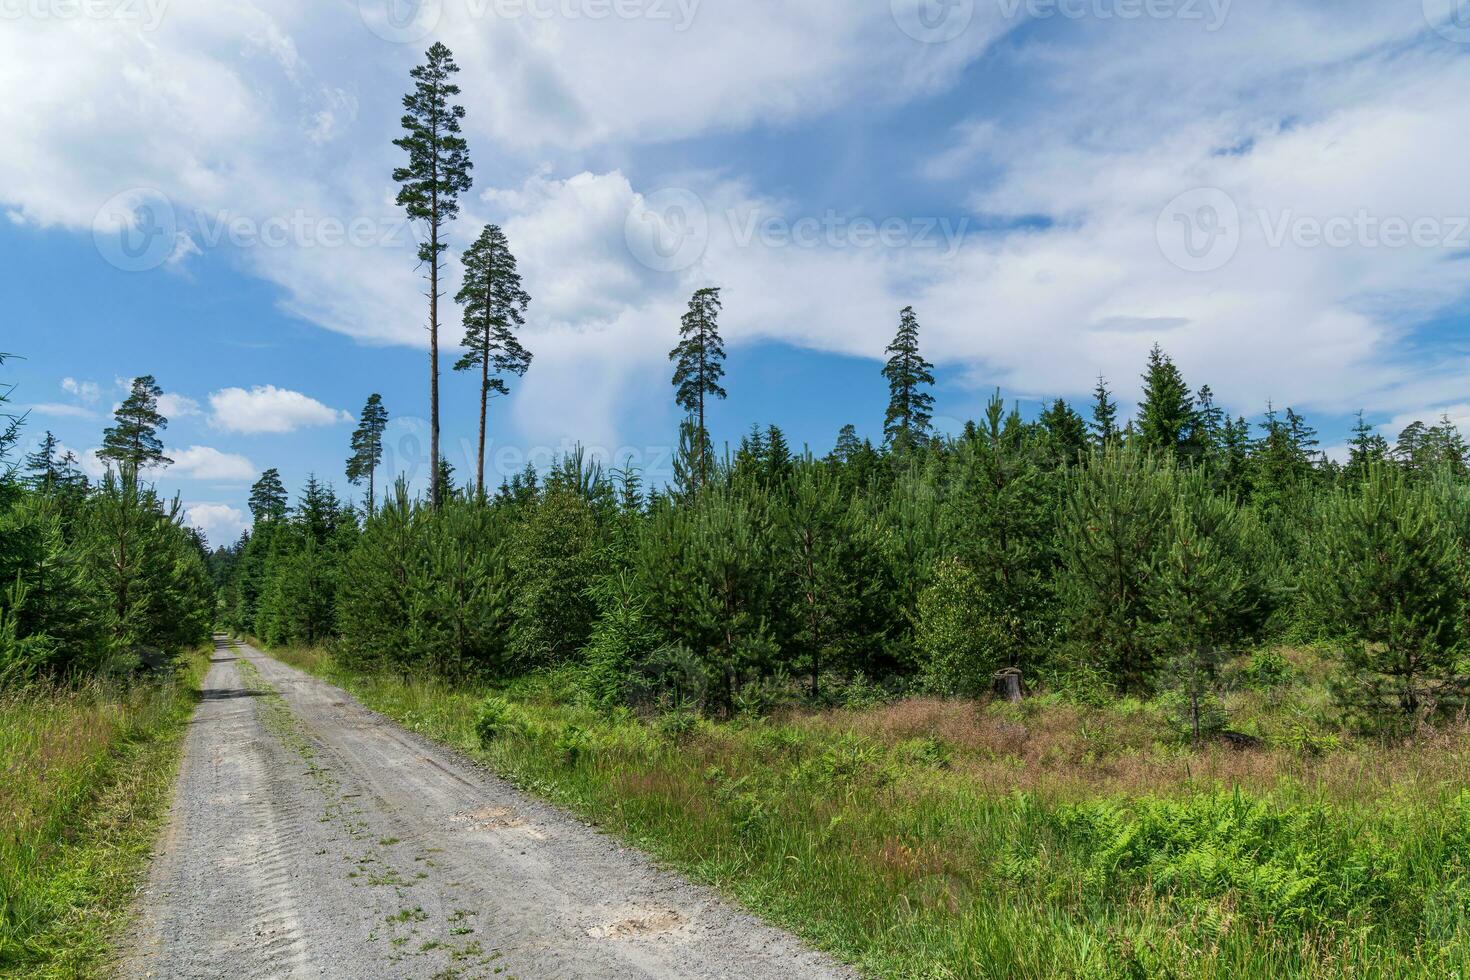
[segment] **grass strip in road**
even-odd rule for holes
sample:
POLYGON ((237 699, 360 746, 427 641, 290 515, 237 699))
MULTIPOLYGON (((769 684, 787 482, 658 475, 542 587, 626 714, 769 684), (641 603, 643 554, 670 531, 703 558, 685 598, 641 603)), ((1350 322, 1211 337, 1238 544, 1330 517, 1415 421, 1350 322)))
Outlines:
POLYGON ((113 963, 115 945, 129 919, 133 899, 167 810, 187 722, 194 710, 208 657, 192 655, 177 673, 160 680, 91 683, 75 688, 32 687, 0 694, 0 922, 0 976, 83 977, 106 975, 113 963))
MULTIPOLYGON (((1139 765, 1125 752, 1094 756, 1096 745, 1051 767, 1066 777, 1054 786, 1034 780, 1039 765, 997 740, 1021 730, 1056 747, 1063 735, 1046 730, 1047 716, 1009 718, 1006 708, 943 703, 715 724, 680 713, 651 721, 579 707, 568 679, 550 674, 492 690, 428 679, 346 673, 319 651, 287 651, 281 659, 330 680, 404 726, 469 753, 524 789, 582 816, 876 977, 1470 977, 1470 807, 1463 742, 1425 748, 1421 767, 1406 753, 1397 772, 1384 773, 1373 748, 1362 747, 1364 776, 1272 769, 1268 778, 1112 785, 1139 765), (1014 773, 1014 791, 989 778, 997 767, 1014 773)), ((1286 766, 1285 757, 1259 756, 1221 765, 1286 766)))

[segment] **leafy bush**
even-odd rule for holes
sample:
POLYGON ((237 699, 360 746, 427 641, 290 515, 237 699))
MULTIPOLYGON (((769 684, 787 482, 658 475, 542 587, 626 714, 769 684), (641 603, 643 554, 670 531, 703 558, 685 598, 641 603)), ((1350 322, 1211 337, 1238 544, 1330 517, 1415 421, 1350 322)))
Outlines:
POLYGON ((524 721, 516 707, 497 695, 489 695, 478 706, 475 724, 476 736, 482 746, 488 746, 501 739, 518 734, 523 734, 525 730, 524 721))
POLYGON ((1008 663, 1008 654, 1014 646, 1010 633, 999 620, 987 611, 988 602, 978 575, 965 564, 954 558, 939 563, 935 570, 932 583, 919 594, 915 644, 921 656, 921 676, 926 687, 935 693, 975 697, 988 690, 992 673, 1008 663))
POLYGON ((697 729, 699 722, 698 716, 693 712, 686 710, 673 710, 662 715, 657 721, 657 729, 662 736, 674 742, 681 742, 697 729))
POLYGON ((593 737, 586 729, 574 724, 566 725, 558 734, 555 743, 557 750, 569 764, 575 764, 586 758, 590 753, 594 745, 593 737))
POLYGON ((1241 679, 1247 686, 1259 690, 1271 690, 1287 685, 1296 679, 1296 669, 1277 648, 1263 648, 1254 652, 1241 670, 1241 679))

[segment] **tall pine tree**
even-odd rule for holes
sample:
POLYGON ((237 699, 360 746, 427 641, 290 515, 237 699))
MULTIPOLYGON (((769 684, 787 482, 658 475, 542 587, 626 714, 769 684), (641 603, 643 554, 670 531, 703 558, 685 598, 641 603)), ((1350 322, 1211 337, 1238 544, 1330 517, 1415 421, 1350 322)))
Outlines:
POLYGON ((481 500, 486 497, 485 470, 486 435, 488 403, 493 394, 506 395, 509 391, 504 375, 524 376, 533 357, 520 343, 515 331, 524 325, 524 314, 531 297, 522 287, 515 258, 501 229, 489 224, 463 256, 464 279, 456 301, 464 307, 463 320, 465 335, 462 343, 466 351, 455 365, 456 372, 480 368, 480 407, 478 457, 476 484, 481 500))
POLYGON ((257 525, 280 520, 287 515, 289 504, 289 498, 278 469, 272 468, 265 471, 260 478, 252 487, 248 500, 249 508, 257 525))
POLYGON ((724 399, 727 393, 719 383, 724 374, 725 351, 718 330, 718 317, 722 307, 719 287, 706 287, 695 292, 681 321, 681 340, 668 356, 675 366, 672 382, 676 390, 676 402, 690 417, 694 444, 691 449, 699 467, 695 476, 695 489, 707 483, 710 455, 708 430, 706 424, 706 397, 724 399))
POLYGON ((925 441, 929 431, 934 396, 927 389, 934 384, 933 365, 921 356, 918 338, 919 324, 912 306, 902 309, 899 331, 885 352, 890 356, 881 373, 889 382, 890 399, 884 422, 885 440, 895 449, 907 448, 925 441))
POLYGON ((465 141, 460 135, 464 108, 450 102, 461 90, 450 80, 459 70, 448 47, 437 41, 428 51, 426 63, 411 70, 415 89, 403 98, 405 113, 400 121, 406 134, 393 142, 408 153, 408 165, 393 171, 393 179, 401 185, 396 199, 411 220, 426 222, 428 236, 417 252, 420 262, 427 265, 429 282, 431 497, 436 508, 441 503, 443 492, 439 462, 440 427, 438 345, 441 256, 448 246, 444 238, 445 225, 459 215, 458 195, 471 188, 471 166, 465 141))
POLYGON ((366 478, 368 490, 367 497, 369 514, 375 509, 375 474, 383 455, 383 436, 389 417, 380 394, 373 393, 369 397, 362 411, 358 427, 352 435, 351 442, 352 455, 346 462, 346 475, 351 485, 358 486, 366 478))
POLYGON ((134 378, 129 395, 115 411, 115 425, 105 430, 102 447, 97 454, 100 459, 117 463, 120 469, 135 473, 147 468, 171 465, 174 461, 163 453, 163 444, 157 433, 168 426, 168 420, 159 413, 158 400, 163 392, 151 375, 134 378))

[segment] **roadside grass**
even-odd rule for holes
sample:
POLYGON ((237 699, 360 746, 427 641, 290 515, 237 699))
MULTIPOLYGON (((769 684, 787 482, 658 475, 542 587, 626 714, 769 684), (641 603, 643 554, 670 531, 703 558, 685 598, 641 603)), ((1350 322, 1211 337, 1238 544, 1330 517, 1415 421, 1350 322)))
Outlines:
POLYGON ((1135 702, 1097 709, 1042 696, 1019 707, 916 698, 884 706, 715 723, 685 715, 648 719, 579 707, 570 674, 546 674, 494 688, 342 671, 323 651, 283 651, 280 658, 344 687, 373 709, 478 758, 526 790, 570 809, 877 977, 1470 977, 1470 734, 1462 728, 1403 746, 1356 741, 1329 731, 1315 686, 1232 695, 1233 715, 1267 743, 1260 749, 1190 748, 1171 735, 1159 707, 1135 702))
POLYGON ((113 961, 113 947, 128 919, 134 894, 166 811, 186 724, 192 712, 208 658, 197 654, 168 679, 127 682, 94 681, 77 688, 30 688, 0 694, 0 880, 0 976, 69 977, 106 975, 113 961))

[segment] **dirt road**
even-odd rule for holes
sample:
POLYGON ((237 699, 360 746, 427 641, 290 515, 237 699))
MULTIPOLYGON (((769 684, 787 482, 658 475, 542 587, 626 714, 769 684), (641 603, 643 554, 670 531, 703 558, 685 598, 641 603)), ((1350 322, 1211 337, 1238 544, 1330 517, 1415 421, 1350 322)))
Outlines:
POLYGON ((710 892, 652 867, 645 858, 365 709, 342 691, 250 649, 219 642, 190 733, 170 821, 141 901, 139 928, 123 971, 131 977, 184 978, 328 977, 335 978, 468 977, 573 978, 698 977, 845 977, 851 974, 788 936, 736 910, 710 892))

